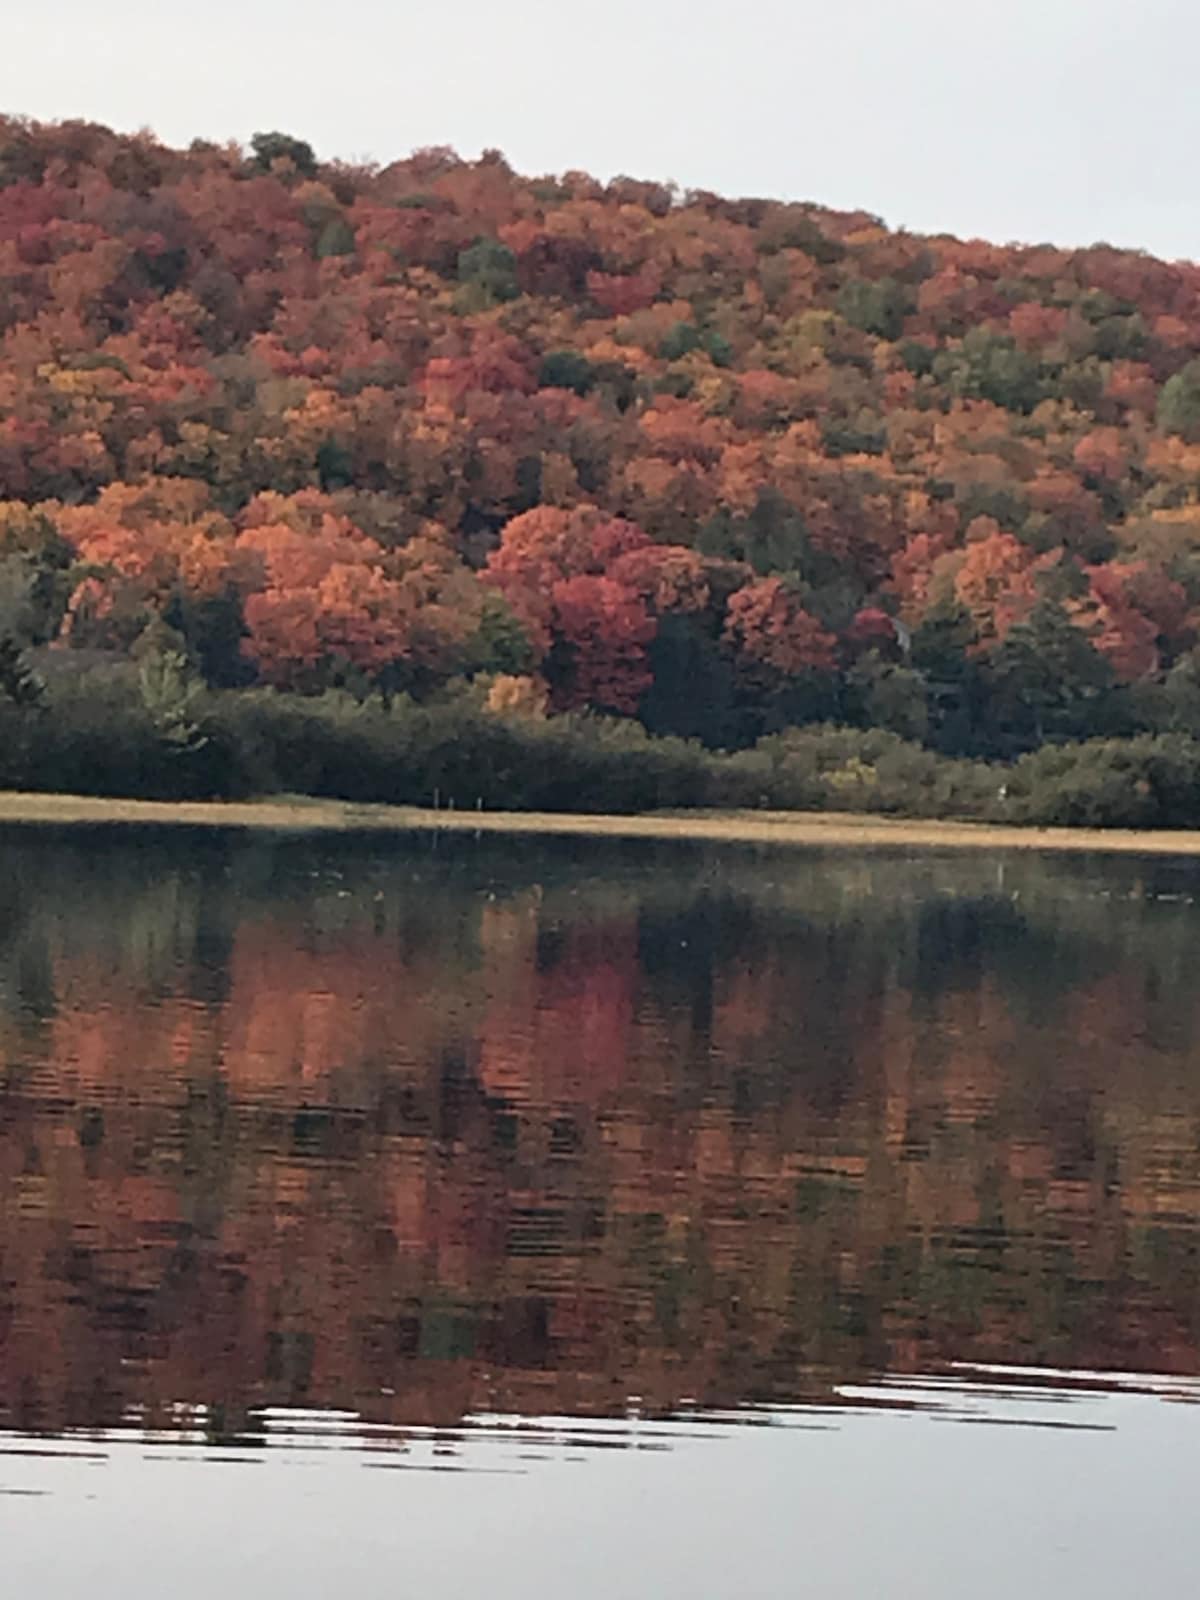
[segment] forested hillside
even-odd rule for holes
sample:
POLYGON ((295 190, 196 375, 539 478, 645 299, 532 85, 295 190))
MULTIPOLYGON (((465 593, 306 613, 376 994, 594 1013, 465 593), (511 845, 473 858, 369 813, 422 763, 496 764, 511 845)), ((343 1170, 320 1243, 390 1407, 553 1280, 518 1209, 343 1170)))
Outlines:
POLYGON ((884 728, 948 754, 1009 758, 1049 740, 1200 728, 1200 268, 1107 248, 1008 247, 891 232, 874 216, 580 175, 522 179, 494 152, 473 163, 434 149, 377 169, 320 163, 301 139, 266 133, 248 150, 199 142, 185 153, 81 123, 43 126, 0 120, 0 679, 14 703, 99 694, 96 683, 123 684, 186 746, 196 695, 253 688, 461 704, 504 722, 592 710, 731 749, 807 721, 884 728))

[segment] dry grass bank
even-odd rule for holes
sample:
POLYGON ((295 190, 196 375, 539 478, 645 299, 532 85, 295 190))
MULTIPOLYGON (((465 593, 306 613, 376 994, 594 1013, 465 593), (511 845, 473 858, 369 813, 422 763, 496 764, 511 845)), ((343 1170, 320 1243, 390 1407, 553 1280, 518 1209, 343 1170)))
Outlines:
POLYGON ((1023 827, 948 821, 909 820, 840 813, 757 812, 712 812, 660 813, 629 816, 544 813, 442 811, 286 797, 252 802, 162 802, 12 792, 0 794, 0 824, 175 825, 313 832, 429 831, 697 841, 840 848, 1039 850, 1200 856, 1200 831, 1170 832, 1023 827))

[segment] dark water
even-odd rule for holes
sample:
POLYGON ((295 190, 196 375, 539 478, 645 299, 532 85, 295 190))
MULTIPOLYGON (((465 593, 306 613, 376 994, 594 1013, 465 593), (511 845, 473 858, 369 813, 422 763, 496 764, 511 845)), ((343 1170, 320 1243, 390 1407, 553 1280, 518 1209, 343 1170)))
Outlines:
POLYGON ((235 1594, 540 1596, 958 1596, 1192 1594, 1200 1548, 1193 1509, 1200 1441, 1200 866, 1163 860, 921 857, 486 841, 305 841, 206 834, 31 830, 0 833, 0 1562, 13 1595, 235 1594))

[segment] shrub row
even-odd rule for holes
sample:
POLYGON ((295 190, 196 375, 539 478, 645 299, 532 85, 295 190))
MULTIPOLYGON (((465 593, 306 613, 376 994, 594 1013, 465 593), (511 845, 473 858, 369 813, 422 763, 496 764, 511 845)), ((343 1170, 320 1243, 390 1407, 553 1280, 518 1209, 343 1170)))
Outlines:
POLYGON ((9 788, 146 798, 231 798, 290 793, 360 802, 610 813, 676 808, 825 810, 1103 827, 1176 828, 1200 826, 1200 742, 1179 733, 1046 746, 1010 765, 945 757, 884 731, 812 726, 771 735, 749 750, 723 755, 681 739, 652 737, 631 721, 568 716, 544 721, 493 716, 467 701, 436 705, 361 703, 345 693, 307 699, 260 690, 203 694, 164 716, 132 669, 54 687, 36 707, 0 705, 0 784, 9 788))

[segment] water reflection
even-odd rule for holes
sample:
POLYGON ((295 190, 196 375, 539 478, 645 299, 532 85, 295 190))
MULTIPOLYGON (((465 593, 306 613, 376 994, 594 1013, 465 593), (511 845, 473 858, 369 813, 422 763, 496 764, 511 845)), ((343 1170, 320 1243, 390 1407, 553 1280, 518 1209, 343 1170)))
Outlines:
POLYGON ((280 1593, 317 1600, 344 1584, 371 1600, 401 1591, 503 1600, 563 1592, 593 1600, 617 1594, 677 1600, 738 1595, 777 1600, 796 1595, 1002 1600, 1014 1594, 1062 1594, 1121 1600, 1139 1579, 1155 1595, 1191 1594, 1200 1546, 1192 1505, 1200 1442, 1192 1409, 1200 1386, 1172 1379, 1113 1384, 1103 1375, 973 1372, 836 1386, 824 1405, 598 1419, 481 1414, 452 1429, 390 1429, 353 1414, 270 1407, 252 1417, 245 1439, 214 1438, 212 1415, 198 1408, 178 1413, 172 1433, 145 1427, 146 1417, 31 1444, 29 1436, 0 1431, 0 1508, 7 1578, 45 1600, 79 1595, 209 1597, 218 1583, 232 1593, 280 1593))
POLYGON ((12 1429, 77 1439, 71 1430, 138 1429, 251 1458, 297 1427, 310 1451, 352 1417, 354 1438, 413 1461, 460 1445, 571 1452, 617 1439, 634 1399, 644 1448, 668 1445, 685 1416, 820 1406, 894 1402, 904 1374, 950 1374, 954 1362, 1200 1374, 1200 1004, 1194 980, 1200 877, 1188 863, 1017 858, 1001 861, 490 841, 328 841, 37 829, 0 837, 0 1406, 12 1429), (543 1424, 467 1426, 474 1417, 577 1419, 549 1438, 543 1424))
POLYGON ((687 1407, 665 1417, 645 1415, 635 1406, 614 1417, 530 1416, 515 1413, 466 1415, 456 1427, 381 1424, 355 1412, 270 1406, 248 1414, 239 1429, 231 1430, 220 1412, 206 1406, 177 1406, 156 1419, 135 1406, 115 1426, 74 1428, 43 1438, 0 1426, 0 1473, 30 1461, 106 1463, 134 1448, 142 1460, 172 1462, 195 1458, 217 1463, 261 1464, 281 1455, 292 1464, 314 1454, 336 1454, 371 1469, 525 1473, 533 1463, 580 1462, 596 1451, 661 1452, 727 1440, 732 1429, 767 1429, 809 1433, 836 1432, 868 1413, 912 1414, 932 1421, 1111 1433, 1119 1426, 1110 1402, 1117 1394, 1182 1405, 1200 1405, 1200 1381, 1160 1375, 1096 1373, 960 1364, 950 1373, 926 1375, 883 1375, 870 1382, 833 1384, 824 1400, 785 1406, 742 1406, 724 1411, 687 1407))

